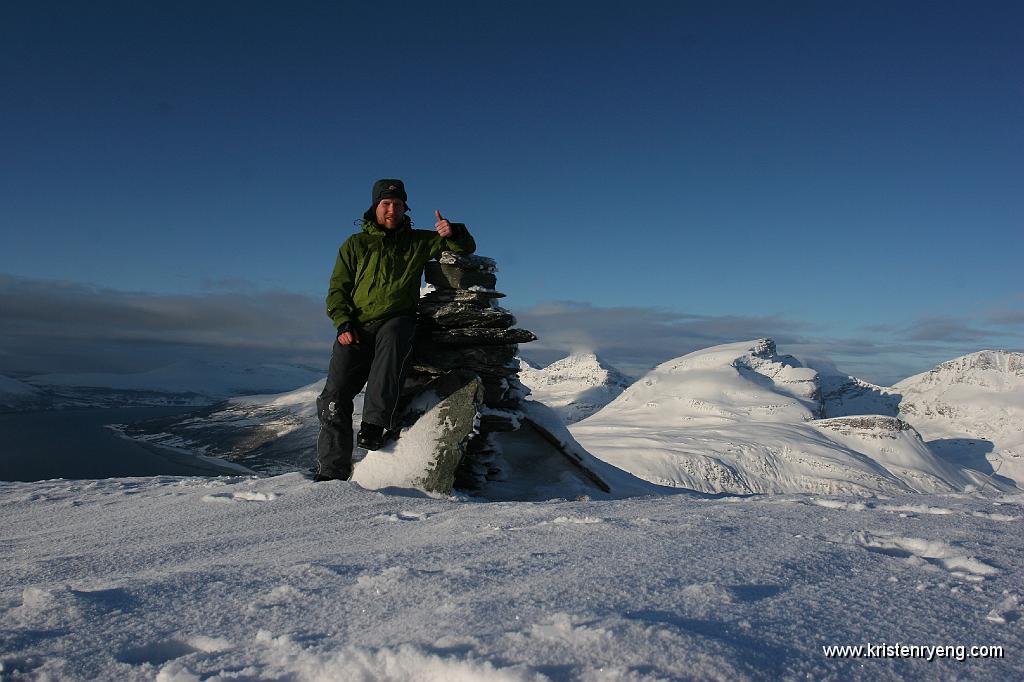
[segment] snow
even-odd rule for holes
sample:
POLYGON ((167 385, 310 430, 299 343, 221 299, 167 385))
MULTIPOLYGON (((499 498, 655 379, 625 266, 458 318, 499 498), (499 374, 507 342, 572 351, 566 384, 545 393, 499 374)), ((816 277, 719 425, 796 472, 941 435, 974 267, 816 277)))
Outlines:
POLYGON ((0 567, 0 674, 5 679, 230 680, 405 680, 938 679, 1014 679, 1020 675, 1017 655, 1024 643, 1020 604, 1024 550, 1024 495, 957 493, 847 498, 804 494, 748 497, 711 496, 678 491, 624 499, 486 503, 366 490, 354 482, 313 483, 297 473, 274 477, 156 478, 0 483, 5 560, 0 567), (883 643, 1005 646, 1005 659, 826 658, 822 645, 883 643))

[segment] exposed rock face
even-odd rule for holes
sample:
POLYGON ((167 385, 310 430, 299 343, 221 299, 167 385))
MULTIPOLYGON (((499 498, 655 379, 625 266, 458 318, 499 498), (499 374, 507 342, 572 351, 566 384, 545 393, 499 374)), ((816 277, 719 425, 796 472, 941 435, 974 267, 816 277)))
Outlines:
POLYGON ((449 382, 447 395, 441 402, 437 411, 437 439, 434 445, 435 458, 424 476, 422 487, 428 491, 444 493, 450 493, 455 480, 455 473, 464 456, 464 444, 473 431, 475 419, 483 397, 482 384, 476 375, 467 371, 454 371, 439 379, 439 383, 449 382))
POLYGON ((816 420, 813 425, 843 433, 862 432, 873 438, 893 438, 901 432, 916 432, 911 425, 902 420, 895 417, 876 415, 858 415, 816 420))

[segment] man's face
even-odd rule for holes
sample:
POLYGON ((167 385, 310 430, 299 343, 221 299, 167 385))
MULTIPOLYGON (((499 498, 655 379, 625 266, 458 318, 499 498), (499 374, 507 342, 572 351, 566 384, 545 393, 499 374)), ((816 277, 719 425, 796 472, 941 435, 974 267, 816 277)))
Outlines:
POLYGON ((385 198, 380 201, 376 209, 376 222, 390 231, 402 224, 405 214, 405 204, 403 200, 395 198, 385 198))

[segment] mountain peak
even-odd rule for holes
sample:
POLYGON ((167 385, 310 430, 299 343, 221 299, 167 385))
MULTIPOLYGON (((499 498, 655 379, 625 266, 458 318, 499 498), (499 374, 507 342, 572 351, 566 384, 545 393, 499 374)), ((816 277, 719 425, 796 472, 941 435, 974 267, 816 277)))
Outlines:
POLYGON ((905 390, 922 390, 926 387, 934 388, 958 385, 970 385, 1002 391, 1013 390, 1024 387, 1024 353, 1005 350, 981 350, 942 363, 930 370, 907 378, 895 385, 894 389, 905 390))
POLYGON ((632 383, 631 379, 592 351, 574 353, 543 368, 531 367, 525 361, 520 364, 520 379, 531 391, 533 399, 554 408, 568 424, 588 417, 615 398, 632 383))

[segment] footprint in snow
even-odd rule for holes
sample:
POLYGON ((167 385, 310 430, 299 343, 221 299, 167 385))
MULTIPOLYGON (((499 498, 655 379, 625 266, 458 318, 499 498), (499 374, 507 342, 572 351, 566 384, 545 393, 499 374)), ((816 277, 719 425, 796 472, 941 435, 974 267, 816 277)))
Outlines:
POLYGON ((228 640, 218 637, 197 636, 183 640, 173 639, 148 643, 123 650, 116 658, 120 662, 135 665, 161 665, 175 659, 197 652, 213 653, 231 648, 232 644, 228 640))
POLYGON ((981 582, 985 577, 1000 573, 998 569, 970 556, 965 555, 949 545, 942 542, 910 537, 900 537, 860 531, 852 535, 852 542, 871 552, 910 560, 914 563, 933 565, 945 569, 953 576, 973 582, 981 582))
POLYGON ((1020 606, 1018 595, 1004 592, 1005 598, 998 604, 987 614, 986 619, 991 622, 999 624, 1006 624, 1020 619, 1019 605, 1020 606))
POLYGON ((972 515, 979 518, 983 518, 994 521, 1007 522, 1015 521, 1018 517, 1008 515, 999 513, 993 513, 981 511, 973 511, 972 515))
POLYGON ((428 514, 416 512, 401 511, 399 512, 380 515, 376 518, 383 520, 395 522, 404 521, 416 521, 425 520, 428 516, 428 514))
POLYGON ((233 491, 235 492, 212 493, 205 495, 202 499, 208 502, 225 502, 229 503, 233 502, 246 501, 262 502, 275 500, 277 496, 273 493, 266 493, 254 491, 233 491))

